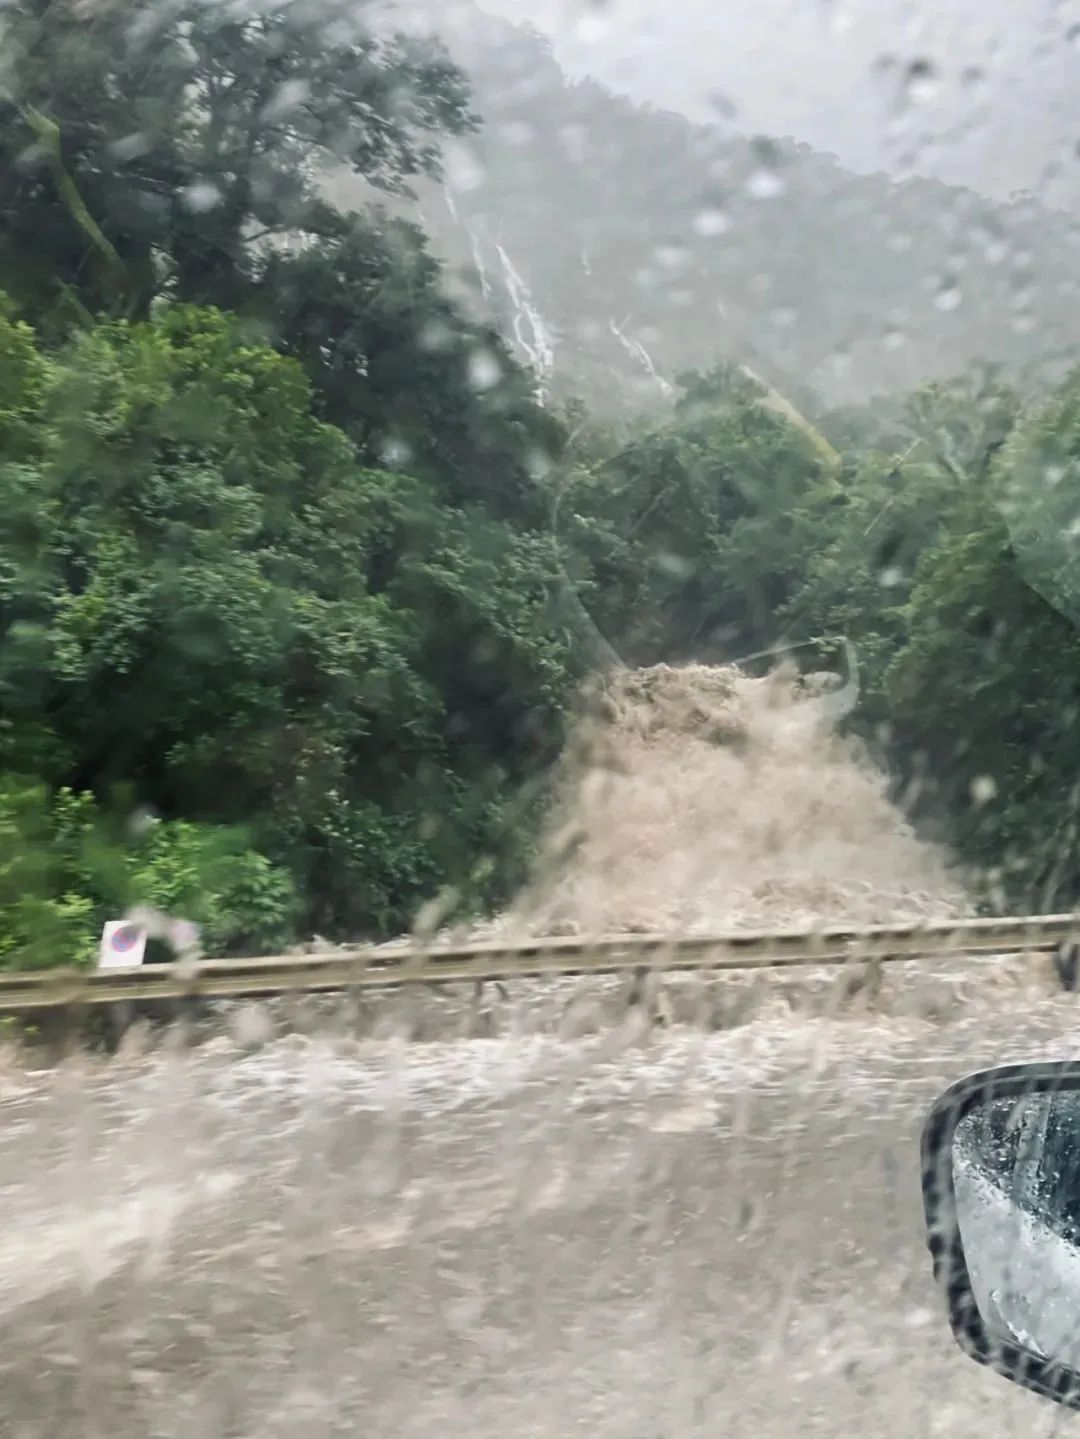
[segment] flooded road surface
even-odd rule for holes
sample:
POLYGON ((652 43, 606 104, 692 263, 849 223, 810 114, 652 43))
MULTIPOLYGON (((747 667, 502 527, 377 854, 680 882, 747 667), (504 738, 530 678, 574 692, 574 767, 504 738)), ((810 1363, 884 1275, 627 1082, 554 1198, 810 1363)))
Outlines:
POLYGON ((1043 1433, 1058 1421, 1055 1410, 965 1360, 954 1348, 932 1287, 921 1228, 917 1142, 923 1110, 943 1084, 986 1062, 1076 1052, 1080 1031, 1076 1001, 992 987, 936 1020, 895 1013, 825 1018, 767 1012, 728 1032, 642 1031, 634 1022, 574 1041, 533 1033, 426 1043, 293 1036, 246 1056, 228 1042, 104 1066, 74 1059, 46 1076, 11 1075, 1 1109, 0 1433, 20 1439, 255 1436, 569 1436, 634 1439, 680 1436, 899 1435, 1043 1433))

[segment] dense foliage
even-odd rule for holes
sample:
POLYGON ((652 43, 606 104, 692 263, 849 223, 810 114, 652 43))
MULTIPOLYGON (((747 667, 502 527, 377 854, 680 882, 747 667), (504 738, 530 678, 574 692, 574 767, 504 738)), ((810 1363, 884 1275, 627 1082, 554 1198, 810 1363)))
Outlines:
POLYGON ((408 926, 421 903, 495 904, 520 878, 568 704, 584 673, 618 653, 631 664, 693 657, 725 661, 807 641, 828 664, 841 638, 856 645, 864 684, 856 724, 891 764, 919 814, 988 876, 987 902, 1055 906, 1080 901, 1080 585, 1080 374, 1043 396, 1021 397, 990 372, 922 388, 904 404, 815 418, 840 453, 739 366, 687 377, 673 412, 618 440, 573 406, 562 419, 543 407, 502 339, 450 299, 420 230, 375 205, 348 214, 326 203, 326 166, 392 192, 437 169, 439 140, 474 125, 463 75, 433 47, 376 33, 360 5, 313 0, 251 8, 189 0, 82 6, 11 0, 0 20, 0 656, 0 965, 56 963, 91 955, 102 919, 140 901, 198 920, 211 951, 274 949, 298 935, 381 936, 408 926))

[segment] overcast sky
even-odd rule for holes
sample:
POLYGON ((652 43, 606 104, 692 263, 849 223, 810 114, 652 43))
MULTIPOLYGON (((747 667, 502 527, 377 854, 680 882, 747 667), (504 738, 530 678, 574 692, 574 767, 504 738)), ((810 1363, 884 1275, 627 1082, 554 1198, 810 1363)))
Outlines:
POLYGON ((562 66, 573 74, 592 74, 621 93, 704 120, 722 118, 747 131, 792 136, 836 154, 850 167, 937 175, 999 196, 1030 189, 1045 203, 1080 208, 1080 0, 758 0, 478 0, 482 8, 548 31, 562 66))

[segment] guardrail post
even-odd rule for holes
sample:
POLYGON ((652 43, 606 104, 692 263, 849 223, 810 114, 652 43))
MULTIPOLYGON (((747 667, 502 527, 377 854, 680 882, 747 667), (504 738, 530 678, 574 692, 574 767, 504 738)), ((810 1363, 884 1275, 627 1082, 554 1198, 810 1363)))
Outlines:
POLYGON ((1080 975, 1080 945, 1074 940, 1070 939, 1061 943, 1054 952, 1054 967, 1062 988, 1067 992, 1076 992, 1080 975))
POLYGON ((106 1007, 106 1017, 108 1044, 110 1052, 114 1053, 118 1052, 128 1031, 135 1021, 135 1010, 131 1001, 120 1001, 106 1007))
POLYGON ((634 968, 627 996, 627 1008, 631 1009, 640 1004, 647 998, 647 989, 649 970, 644 965, 634 968))

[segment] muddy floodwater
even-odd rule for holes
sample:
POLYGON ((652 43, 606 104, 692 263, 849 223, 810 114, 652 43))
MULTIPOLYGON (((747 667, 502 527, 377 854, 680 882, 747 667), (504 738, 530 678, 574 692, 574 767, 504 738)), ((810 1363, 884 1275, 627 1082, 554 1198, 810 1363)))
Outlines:
POLYGON ((510 1011, 496 1037, 411 1041, 328 1033, 280 1038, 249 1054, 226 1036, 197 1048, 101 1062, 79 1057, 45 1073, 8 1070, 0 1131, 0 1433, 24 1439, 298 1435, 533 1436, 851 1435, 871 1421, 877 1435, 1042 1433, 1055 1413, 958 1354, 932 1289, 919 1212, 917 1137, 924 1108, 943 1084, 984 1062, 1073 1053, 1080 1039, 1080 1009, 1012 971, 952 983, 949 1014, 905 1012, 902 981, 888 980, 877 1012, 799 1015, 776 1005, 730 1031, 646 1030, 634 1016, 583 1038, 532 1032, 510 1011))

